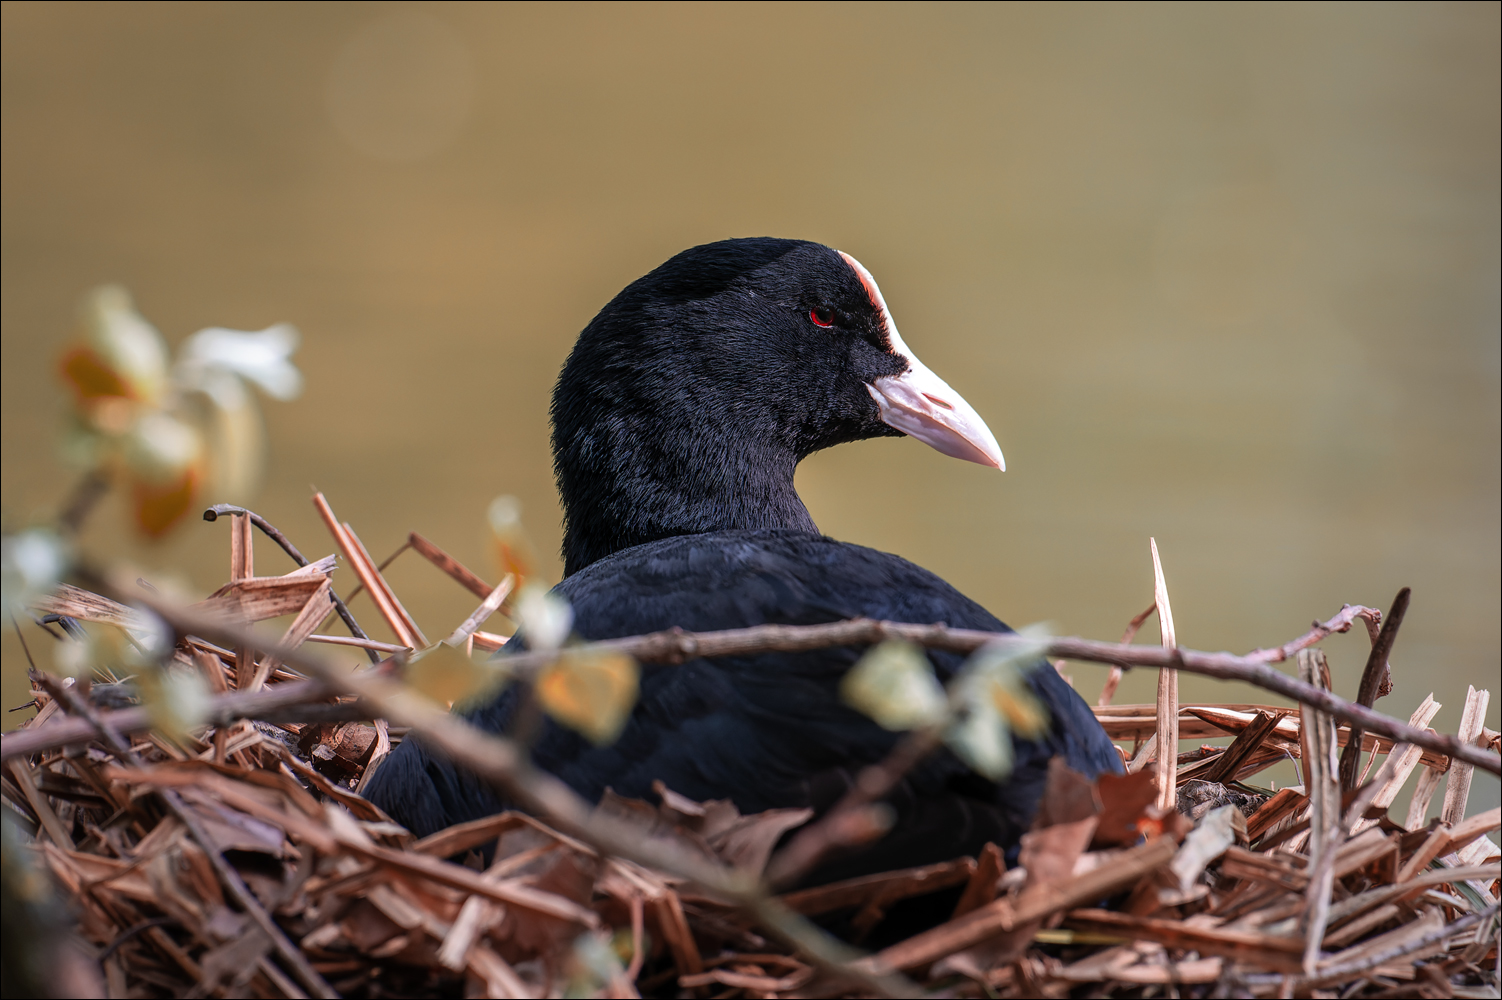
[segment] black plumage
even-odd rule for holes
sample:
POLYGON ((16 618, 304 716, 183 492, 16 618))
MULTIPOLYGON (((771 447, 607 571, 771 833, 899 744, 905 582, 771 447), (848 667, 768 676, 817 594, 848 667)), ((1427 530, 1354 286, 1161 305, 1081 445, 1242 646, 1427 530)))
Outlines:
MULTIPOLYGON (((854 260, 816 243, 759 239, 728 241, 687 250, 624 290, 585 328, 560 377, 553 403, 555 465, 565 512, 565 578, 557 590, 574 608, 576 633, 592 641, 680 626, 698 632, 768 623, 813 624, 860 616, 1000 631, 1007 626, 934 575, 894 555, 821 537, 792 485, 796 462, 819 448, 868 437, 912 433, 945 452, 999 467, 1000 451, 973 410, 907 351, 872 279, 854 260)), ((654 779, 692 798, 731 798, 744 813, 782 806, 828 807, 860 768, 883 757, 899 738, 842 702, 838 684, 864 650, 840 648, 794 654, 772 653, 643 666, 640 700, 619 740, 600 748, 560 725, 545 723, 533 747, 533 760, 593 801, 609 786, 622 795, 649 798, 654 779)), ((1119 758, 1083 700, 1045 665, 1027 675, 1052 721, 1039 741, 1016 740, 1014 773, 1000 786, 977 776, 946 751, 925 760, 892 798, 899 822, 878 847, 822 868, 819 879, 975 852, 987 840, 1013 846, 1037 807, 1049 759, 1058 754, 1087 775, 1120 768, 1119 758)), ((366 793, 419 836, 505 807, 482 783, 408 739, 378 771, 366 793)), ((487 730, 508 731, 517 699, 510 692, 464 713, 487 730)), ((929 651, 941 680, 954 675, 961 657, 929 651)))

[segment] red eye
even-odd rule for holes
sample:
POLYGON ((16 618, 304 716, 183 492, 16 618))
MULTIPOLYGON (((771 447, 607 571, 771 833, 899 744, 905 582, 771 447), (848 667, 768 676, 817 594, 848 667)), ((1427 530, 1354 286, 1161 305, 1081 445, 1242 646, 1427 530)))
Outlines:
POLYGON ((809 316, 810 320, 817 326, 826 328, 833 326, 834 318, 832 312, 827 310, 822 310, 815 308, 810 311, 809 316))

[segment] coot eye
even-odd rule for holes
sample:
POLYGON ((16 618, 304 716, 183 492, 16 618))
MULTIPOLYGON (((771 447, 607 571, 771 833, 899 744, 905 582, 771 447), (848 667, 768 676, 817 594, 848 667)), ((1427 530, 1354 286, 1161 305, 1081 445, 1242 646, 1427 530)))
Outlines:
POLYGON ((832 311, 815 308, 810 311, 809 317, 814 324, 820 327, 831 327, 834 321, 834 317, 832 311))

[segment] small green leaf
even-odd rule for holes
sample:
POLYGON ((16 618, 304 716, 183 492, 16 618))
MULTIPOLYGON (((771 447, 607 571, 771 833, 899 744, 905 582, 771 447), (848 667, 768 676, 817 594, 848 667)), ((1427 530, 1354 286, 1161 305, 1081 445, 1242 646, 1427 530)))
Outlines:
POLYGON ((885 642, 868 651, 846 675, 841 684, 841 693, 846 703, 869 716, 884 728, 895 731, 908 730, 942 722, 948 713, 948 701, 922 649, 906 642, 893 640, 885 642))

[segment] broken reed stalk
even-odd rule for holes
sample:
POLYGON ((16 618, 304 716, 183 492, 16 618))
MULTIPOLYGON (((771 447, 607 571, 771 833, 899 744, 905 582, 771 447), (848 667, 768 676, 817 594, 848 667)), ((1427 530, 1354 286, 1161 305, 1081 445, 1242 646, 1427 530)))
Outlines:
MULTIPOLYGON (((1472 777, 1472 768, 1467 764, 1452 765, 1446 780, 1446 791, 1440 816, 1444 822, 1454 825, 1462 822, 1472 777)), ((1486 690, 1479 691, 1468 684, 1468 693, 1457 738, 1468 743, 1474 741, 1482 732, 1490 695, 1486 690)))
MULTIPOLYGON (((234 583, 254 577, 252 526, 246 514, 233 514, 231 518, 231 559, 230 582, 234 583)), ((235 648, 235 669, 236 687, 242 689, 249 687, 255 668, 255 654, 253 648, 243 646, 235 648)))
MULTIPOLYGON (((1178 686, 1178 671, 1165 669, 1159 673, 1156 708, 1157 722, 1156 729, 1157 755, 1158 807, 1165 811, 1173 809, 1176 803, 1179 705, 1178 686)), ((1155 538, 1149 538, 1154 572, 1154 594, 1160 627, 1161 645, 1165 650, 1172 651, 1177 649, 1173 617, 1162 566, 1155 538)))
MULTIPOLYGON (((1373 706, 1378 698, 1391 689, 1390 673, 1388 659, 1409 604, 1411 589, 1405 586, 1398 593, 1388 613, 1382 620, 1380 630, 1373 644, 1359 684, 1356 703, 1369 708, 1373 706)), ((1351 739, 1340 758, 1339 767, 1340 785, 1345 792, 1357 787, 1361 748, 1360 730, 1353 725, 1351 739)))
POLYGON ((407 629, 405 623, 388 600, 386 590, 380 583, 380 575, 370 563, 362 548, 357 548, 337 518, 323 495, 319 493, 314 496, 313 503, 340 551, 374 601, 381 615, 402 644, 419 649, 414 636, 407 629))
MULTIPOLYGON (((1305 974, 1312 974, 1319 960, 1329 913, 1330 895, 1334 880, 1334 864, 1341 838, 1341 790, 1337 772, 1335 720, 1328 714, 1308 705, 1302 705, 1301 737, 1306 794, 1309 800, 1310 815, 1308 880, 1304 921, 1305 945, 1302 962, 1305 974)), ((1300 680, 1311 685, 1319 684, 1328 673, 1321 649, 1301 650, 1297 658, 1300 680)))
POLYGON ((448 637, 442 641, 448 645, 456 647, 465 643, 492 614, 496 612, 512 590, 516 579, 513 574, 507 574, 485 598, 477 609, 448 637))
POLYGON ((410 532, 407 545, 482 600, 488 597, 493 589, 474 573, 446 552, 417 532, 410 532))

